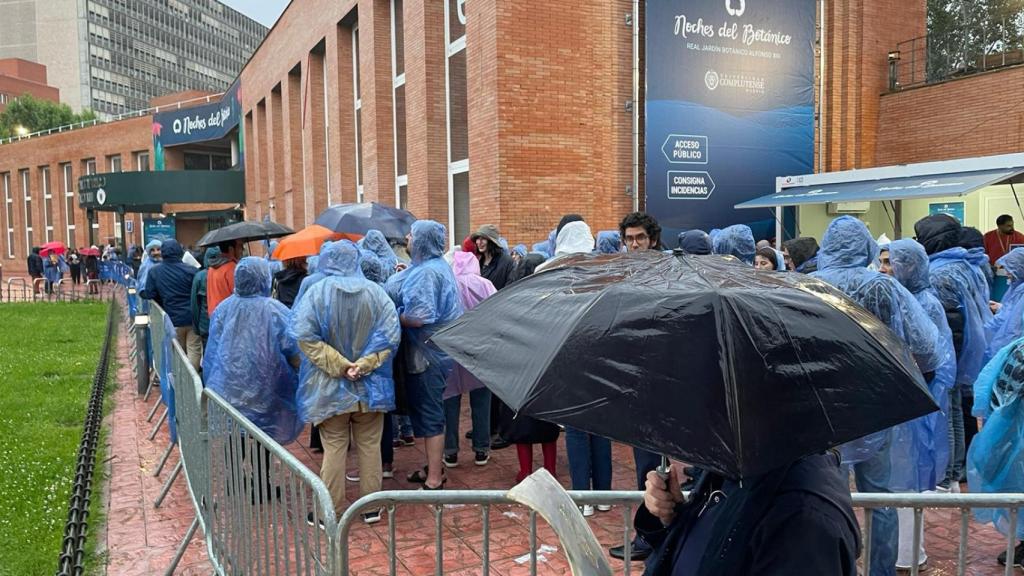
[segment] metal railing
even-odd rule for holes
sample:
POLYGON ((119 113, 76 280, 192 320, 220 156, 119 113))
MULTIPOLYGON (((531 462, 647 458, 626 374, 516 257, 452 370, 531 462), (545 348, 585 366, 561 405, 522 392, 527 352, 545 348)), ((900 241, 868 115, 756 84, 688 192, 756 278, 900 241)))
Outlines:
POLYGON ((13 285, 20 285, 22 288, 22 301, 29 301, 29 285, 25 278, 19 277, 12 277, 7 280, 7 302, 13 302, 11 290, 13 285))
POLYGON ((1002 20, 998 22, 983 22, 973 27, 963 26, 942 34, 931 34, 897 43, 896 48, 888 54, 890 91, 941 82, 991 70, 1024 63, 1024 39, 1012 31, 1008 32, 1007 22, 1002 20))
POLYGON ((0 145, 32 138, 65 132, 106 123, 145 116, 168 110, 179 109, 184 105, 200 102, 207 103, 221 98, 224 93, 219 93, 180 101, 162 106, 152 107, 120 114, 104 119, 98 117, 94 119, 25 134, 0 139, 0 145))
MULTIPOLYGON (((401 509, 428 506, 434 519, 435 574, 444 573, 444 516, 449 506, 479 506, 482 536, 480 570, 484 575, 490 570, 491 513, 497 505, 524 505, 512 492, 496 490, 396 491, 377 492, 358 499, 337 519, 329 493, 320 477, 213 391, 206 389, 172 332, 165 329, 152 332, 154 365, 168 367, 161 377, 163 386, 174 396, 170 416, 177 424, 177 444, 182 458, 164 486, 164 495, 179 473, 183 471, 196 516, 186 532, 167 574, 173 573, 191 539, 201 528, 212 567, 219 574, 261 574, 348 575, 351 570, 350 537, 363 512, 383 508, 388 514, 387 558, 381 557, 378 565, 388 565, 390 574, 398 574, 396 546, 402 524, 417 526, 421 524, 395 521, 407 512, 401 509)), ((1024 494, 854 494, 853 505, 865 509, 862 535, 865 543, 862 564, 868 567, 871 557, 872 510, 883 508, 909 508, 914 510, 915 530, 912 575, 916 572, 924 509, 954 510, 961 514, 956 574, 965 575, 971 510, 997 508, 1010 510, 1007 547, 1012 558, 1019 511, 1024 504, 1024 494)), ((628 559, 631 554, 633 512, 642 501, 642 492, 631 491, 568 492, 576 504, 619 505, 622 519, 622 539, 628 559)), ((521 560, 536 575, 541 552, 538 543, 538 512, 527 506, 530 551, 521 560)), ((166 316, 159 306, 150 306, 154 326, 166 326, 166 316)), ((622 570, 627 575, 640 568, 625 561, 622 570)), ((579 542, 561 542, 563 549, 573 549, 579 542)), ((1005 574, 1013 572, 1012 561, 1005 574)))

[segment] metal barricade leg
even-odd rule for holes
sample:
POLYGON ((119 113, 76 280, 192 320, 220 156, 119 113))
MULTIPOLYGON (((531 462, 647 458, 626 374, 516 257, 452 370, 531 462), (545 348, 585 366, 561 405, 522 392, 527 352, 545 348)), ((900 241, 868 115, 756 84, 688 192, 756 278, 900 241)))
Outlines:
POLYGON ((165 573, 165 576, 172 576, 176 570, 199 526, 199 519, 197 516, 193 521, 182 541, 177 548, 176 553, 165 573))
POLYGON ((149 440, 153 440, 168 416, 169 408, 165 407, 157 423, 152 430, 148 438, 149 440))
POLYGON ((159 508, 169 492, 173 484, 181 472, 183 464, 179 459, 179 461, 168 478, 165 482, 157 498, 154 502, 154 508, 159 508))
POLYGON ((172 441, 165 450, 153 474, 154 477, 158 477, 167 461, 170 455, 177 444, 176 442, 172 441))

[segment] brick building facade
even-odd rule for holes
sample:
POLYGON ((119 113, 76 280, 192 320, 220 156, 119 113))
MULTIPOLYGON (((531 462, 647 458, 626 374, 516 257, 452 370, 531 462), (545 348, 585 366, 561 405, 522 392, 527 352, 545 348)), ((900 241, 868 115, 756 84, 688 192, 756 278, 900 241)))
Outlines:
MULTIPOLYGON (((291 3, 240 74, 247 220, 272 219, 298 229, 310 223, 328 204, 372 200, 407 208, 419 217, 436 219, 450 228, 453 243, 483 223, 495 223, 512 243, 541 241, 564 213, 581 212, 594 230, 611 229, 632 207, 632 53, 631 0, 562 0, 539 7, 533 3, 471 0, 297 0, 291 3)), ((1017 122, 994 121, 1014 99, 1013 89, 1024 77, 1023 67, 888 95, 887 51, 900 41, 925 34, 925 2, 895 4, 881 0, 848 3, 825 1, 825 19, 824 91, 815 167, 831 171, 934 158, 968 156, 1020 150, 1017 122), (953 123, 967 124, 967 108, 994 118, 985 126, 998 136, 971 135, 948 144, 938 136, 953 123)), ((124 160, 152 146, 149 120, 137 119, 0 146, 0 174, 11 174, 14 230, 13 259, 8 259, 8 234, 0 234, 0 261, 22 267, 27 239, 17 179, 24 168, 38 181, 39 166, 49 164, 54 175, 69 161, 77 178, 83 160, 120 154, 124 160)), ((38 236, 43 199, 33 196, 33 234, 38 236)), ((98 239, 113 235, 113 216, 101 218, 98 239)), ((169 152, 164 157, 167 169, 181 169, 181 160, 169 152)), ((84 242, 80 222, 76 244, 84 242)), ((54 228, 55 240, 67 234, 54 228)))
POLYGON ((12 58, 0 59, 0 113, 4 110, 10 101, 23 95, 28 94, 38 99, 53 102, 59 102, 59 89, 48 84, 46 67, 42 65, 22 59, 12 58))

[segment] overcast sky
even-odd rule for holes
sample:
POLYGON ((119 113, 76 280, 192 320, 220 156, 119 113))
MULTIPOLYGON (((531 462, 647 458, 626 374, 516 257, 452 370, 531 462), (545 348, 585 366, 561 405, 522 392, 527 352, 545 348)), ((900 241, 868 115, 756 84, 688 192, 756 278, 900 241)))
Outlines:
POLYGON ((289 3, 289 0, 219 0, 223 3, 259 22, 269 28, 272 27, 280 15, 289 3))

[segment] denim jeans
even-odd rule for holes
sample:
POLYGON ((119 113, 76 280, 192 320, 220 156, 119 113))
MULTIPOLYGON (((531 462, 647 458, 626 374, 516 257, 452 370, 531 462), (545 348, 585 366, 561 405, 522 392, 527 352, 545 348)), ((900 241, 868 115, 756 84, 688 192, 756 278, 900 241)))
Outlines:
POLYGON ((661 465, 661 458, 660 454, 633 447, 634 460, 637 478, 637 489, 643 492, 646 488, 646 479, 649 472, 654 470, 661 465))
POLYGON ((572 428, 566 427, 566 440, 572 488, 574 490, 610 490, 612 473, 611 458, 611 442, 607 439, 572 428))
POLYGON ((392 440, 399 439, 399 437, 414 437, 411 421, 408 415, 396 414, 389 414, 389 416, 392 420, 392 440))
POLYGON ((953 387, 950 391, 950 404, 948 412, 949 427, 948 431, 950 446, 950 455, 945 477, 946 482, 950 484, 958 482, 964 471, 965 463, 965 449, 964 420, 962 408, 962 397, 959 387, 953 387))
MULTIPOLYGON (((868 576, 895 576, 898 541, 898 520, 896 508, 880 508, 873 511, 872 518, 871 551, 871 562, 868 576)), ((868 460, 852 465, 856 487, 859 492, 870 493, 890 493, 889 483, 891 474, 891 434, 879 452, 868 460)))
MULTIPOLYGON (((472 424, 472 443, 474 452, 490 452, 490 410, 492 393, 489 389, 482 387, 469 392, 472 424)), ((444 401, 445 421, 445 440, 444 451, 445 455, 457 454, 459 450, 459 424, 462 395, 449 398, 444 401)))

